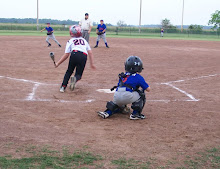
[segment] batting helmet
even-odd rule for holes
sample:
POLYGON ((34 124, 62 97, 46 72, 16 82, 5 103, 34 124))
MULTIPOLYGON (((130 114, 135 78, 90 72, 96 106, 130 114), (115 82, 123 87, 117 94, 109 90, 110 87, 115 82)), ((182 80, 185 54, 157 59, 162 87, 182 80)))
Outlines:
POLYGON ((78 25, 73 25, 69 27, 70 36, 73 37, 81 37, 82 35, 82 30, 80 26, 78 25))
POLYGON ((143 69, 143 64, 141 60, 138 56, 129 56, 126 61, 125 64, 125 68, 126 72, 128 72, 132 74, 136 73, 138 73, 136 72, 141 73, 143 69))

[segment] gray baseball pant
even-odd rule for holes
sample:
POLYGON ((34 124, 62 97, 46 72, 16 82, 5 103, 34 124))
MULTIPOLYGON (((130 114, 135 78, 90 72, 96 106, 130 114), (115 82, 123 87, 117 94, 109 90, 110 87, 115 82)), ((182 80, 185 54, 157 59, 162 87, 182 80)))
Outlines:
POLYGON ((90 34, 88 32, 88 30, 83 30, 82 35, 83 38, 86 39, 86 40, 89 44, 89 40, 90 34))
POLYGON ((122 107, 128 104, 130 104, 137 101, 140 97, 139 93, 135 91, 131 92, 130 91, 126 91, 126 88, 124 87, 120 87, 119 86, 118 91, 117 90, 114 94, 113 102, 119 106, 120 107, 122 107))
POLYGON ((106 37, 106 33, 105 33, 101 35, 98 35, 97 40, 99 43, 100 39, 103 39, 104 42, 107 43, 106 37))
POLYGON ((50 44, 49 39, 51 39, 55 41, 59 46, 60 44, 56 39, 54 35, 55 34, 50 34, 52 35, 47 35, 46 41, 49 45, 50 44))

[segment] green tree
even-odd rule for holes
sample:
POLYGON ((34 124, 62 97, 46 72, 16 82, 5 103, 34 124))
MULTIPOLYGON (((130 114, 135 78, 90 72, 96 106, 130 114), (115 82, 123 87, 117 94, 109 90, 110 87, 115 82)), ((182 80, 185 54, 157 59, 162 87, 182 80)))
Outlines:
POLYGON ((188 28, 190 32, 191 33, 195 33, 199 34, 202 33, 203 29, 203 26, 199 25, 195 25, 191 24, 188 28))
POLYGON ((120 20, 117 22, 117 26, 120 27, 127 26, 127 25, 124 21, 120 20))
POLYGON ((171 24, 169 19, 166 18, 162 20, 161 23, 162 27, 165 29, 169 28, 171 24))
POLYGON ((210 25, 214 25, 213 28, 214 29, 220 29, 220 11, 216 10, 215 13, 214 13, 211 15, 211 19, 210 19, 208 24, 210 25))

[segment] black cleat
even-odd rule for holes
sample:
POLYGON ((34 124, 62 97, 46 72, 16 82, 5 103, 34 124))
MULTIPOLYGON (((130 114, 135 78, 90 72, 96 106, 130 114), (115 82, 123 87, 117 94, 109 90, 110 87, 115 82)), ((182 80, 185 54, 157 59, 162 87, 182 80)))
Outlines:
POLYGON ((134 114, 136 115, 132 114, 130 116, 130 120, 136 120, 141 119, 145 119, 145 115, 141 114, 134 114))
POLYGON ((107 48, 109 48, 108 44, 106 47, 107 48))
POLYGON ((50 45, 52 44, 48 44, 48 47, 52 46, 50 45))
POLYGON ((99 47, 97 46, 97 45, 93 47, 95 48, 99 47))
POLYGON ((60 47, 61 47, 60 43, 59 46, 60 47))

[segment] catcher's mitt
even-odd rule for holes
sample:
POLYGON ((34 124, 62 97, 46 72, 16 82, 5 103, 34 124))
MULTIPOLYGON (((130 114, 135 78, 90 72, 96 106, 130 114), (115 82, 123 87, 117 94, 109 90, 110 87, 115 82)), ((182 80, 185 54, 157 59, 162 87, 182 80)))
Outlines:
POLYGON ((53 32, 47 32, 47 35, 52 35, 53 32))
POLYGON ((102 35, 104 33, 102 32, 98 32, 97 35, 102 35))

